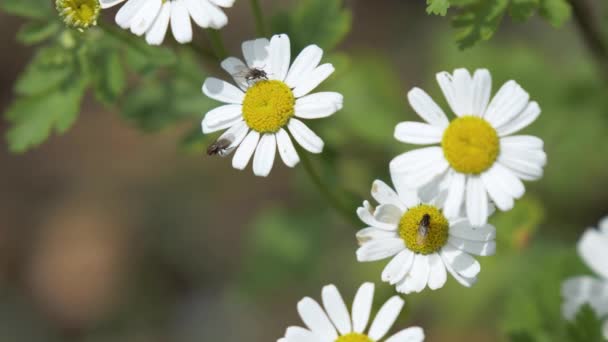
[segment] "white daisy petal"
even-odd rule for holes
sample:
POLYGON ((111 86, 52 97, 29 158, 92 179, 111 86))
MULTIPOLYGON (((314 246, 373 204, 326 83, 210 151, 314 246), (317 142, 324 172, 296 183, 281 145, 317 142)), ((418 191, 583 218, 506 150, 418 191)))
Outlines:
POLYGON ((452 77, 449 73, 445 72, 441 72, 436 75, 437 81, 450 107, 455 114, 458 115, 456 109, 460 107, 458 107, 458 101, 455 90, 452 84, 452 77))
POLYGON ((519 131, 528 126, 532 123, 540 116, 541 110, 537 102, 531 101, 526 107, 519 115, 497 128, 497 133, 502 137, 512 134, 519 131))
POLYGON ((461 219, 456 222, 450 225, 449 235, 455 237, 472 241, 480 241, 482 242, 495 240, 496 236, 496 231, 495 227, 490 224, 487 224, 481 227, 476 228, 471 226, 469 222, 465 219, 461 219))
POLYGON ((218 107, 208 112, 205 116, 202 122, 202 130, 205 134, 213 132, 230 127, 237 122, 242 120, 242 106, 240 105, 231 104, 218 107))
POLYGON ((450 183, 446 200, 443 207, 443 212, 446 217, 450 218, 455 217, 460 214, 461 209, 464 198, 466 180, 466 176, 463 174, 454 172, 451 176, 450 183))
POLYGON ((491 75, 487 69, 479 69, 474 72, 472 87, 472 110, 471 115, 482 117, 484 114, 489 102, 491 94, 492 82, 491 75))
POLYGON ((151 27, 161 8, 162 2, 161 0, 149 0, 143 5, 133 17, 130 22, 130 29, 132 33, 139 36, 142 35, 151 27))
POLYGON ((228 8, 228 7, 232 7, 235 1, 236 0, 208 0, 212 3, 218 6, 228 8))
POLYGON ((248 134, 244 139, 237 149, 232 161, 232 164, 235 169, 244 170, 255 151, 261 135, 257 132, 252 130, 248 134))
POLYGON ((601 232, 605 235, 608 235, 608 215, 600 220, 598 227, 601 232))
POLYGON ((419 88, 413 88, 408 94, 408 99, 411 106, 422 119, 434 126, 444 128, 448 126, 449 122, 446 116, 442 110, 428 94, 419 88))
POLYGON ((454 247, 447 243, 441 250, 440 254, 446 265, 450 265, 453 270, 462 276, 468 278, 475 278, 480 271, 480 264, 470 255, 454 247))
POLYGON ((323 52, 321 48, 315 45, 309 45, 301 51, 292 64, 285 79, 285 83, 293 89, 303 82, 307 77, 319 64, 323 56, 323 52))
POLYGON ((466 287, 470 287, 474 285, 476 283, 477 279, 476 277, 470 277, 472 278, 465 277, 460 274, 455 270, 453 266, 449 264, 446 260, 446 257, 440 252, 439 254, 444 262, 447 271, 462 285, 466 287))
POLYGON ((119 10, 116 15, 115 20, 116 22, 121 28, 126 29, 130 27, 132 20, 135 16, 141 10, 143 6, 147 4, 147 0, 128 0, 119 10))
MULTIPOLYGON (((208 1, 201 1, 201 5, 203 10, 209 17, 209 24, 208 26, 214 29, 218 30, 224 27, 228 23, 228 19, 225 13, 215 5, 208 1)), ((207 27, 202 25, 201 25, 201 27, 207 27)))
POLYGON ((203 4, 207 1, 195 0, 184 0, 184 4, 186 7, 193 21, 200 27, 206 28, 210 27, 211 20, 211 16, 210 16, 208 11, 206 11, 203 4))
POLYGON ((126 0, 99 0, 100 6, 103 9, 109 8, 114 6, 126 0))
POLYGON ((519 135, 506 137, 500 139, 501 149, 506 148, 517 148, 533 150, 540 149, 542 150, 543 146, 543 141, 539 138, 534 136, 526 135, 519 135))
POLYGON ((368 336, 373 340, 377 341, 383 338, 392 326, 396 320, 403 307, 404 303, 403 299, 398 296, 393 296, 381 307, 374 320, 370 328, 368 336))
POLYGON ((388 239, 377 240, 373 240, 366 242, 360 247, 356 250, 357 260, 360 262, 365 262, 376 261, 388 258, 397 254, 402 251, 405 247, 403 240, 399 238, 386 238, 388 239))
POLYGON ((385 342, 420 342, 424 341, 425 336, 422 328, 418 327, 411 327, 401 331, 387 339, 385 342))
POLYGON ((323 305, 329 317, 340 334, 344 335, 352 331, 350 315, 343 299, 337 288, 333 285, 328 285, 323 288, 322 294, 323 305))
POLYGON ((332 64, 326 63, 327 64, 320 65, 307 75, 303 76, 302 80, 298 84, 293 90, 293 93, 296 98, 298 98, 308 94, 313 90, 333 73, 335 69, 332 64))
POLYGON ((377 207, 375 213, 374 211, 374 216, 377 220, 381 222, 390 224, 394 226, 397 226, 402 216, 403 211, 398 207, 392 204, 382 204, 377 207))
POLYGON ((329 338, 334 340, 338 337, 335 329, 326 314, 318 303, 309 297, 306 297, 299 302, 297 306, 298 312, 302 320, 311 331, 323 338, 329 338))
MULTIPOLYGON (((391 188, 387 184, 380 180, 375 180, 372 185, 371 194, 374 199, 380 204, 390 204, 404 211, 407 207, 401 201, 398 194, 391 188)), ((398 214, 401 215, 401 213, 398 214)))
POLYGON ((587 229, 577 244, 577 249, 580 256, 592 270, 605 279, 608 279, 608 261, 608 236, 606 236, 597 230, 593 229, 587 229))
POLYGON ((403 279, 410 270, 414 260, 414 253, 408 249, 404 249, 404 250, 397 254, 387 265, 384 269, 381 276, 382 281, 390 283, 391 285, 395 285, 403 279))
POLYGON ((356 294, 353 303, 351 313, 352 311, 352 315, 353 331, 359 333, 363 333, 368 323, 370 315, 373 300, 374 292, 374 284, 369 282, 361 285, 356 294))
POLYGON ((529 159, 525 159, 526 154, 512 153, 507 153, 504 152, 499 156, 498 161, 501 164, 506 167, 512 172, 519 178, 525 180, 531 181, 540 179, 543 174, 543 167, 534 162, 529 159))
POLYGON ((383 239, 396 237, 395 232, 387 230, 377 228, 373 227, 370 227, 359 230, 356 234, 357 240, 362 244, 368 241, 375 239, 383 239))
POLYGON ((368 201, 364 201, 364 206, 357 209, 357 213, 360 219, 365 223, 370 226, 381 229, 390 231, 394 231, 397 229, 396 225, 378 221, 374 215, 373 211, 374 211, 368 201))
POLYGON ((210 77, 205 80, 205 82, 202 88, 203 93, 209 97, 220 102, 231 104, 240 104, 243 102, 245 95, 241 90, 234 86, 226 82, 212 77, 210 77))
POLYGON ((589 276, 578 276, 566 280, 562 285, 561 293, 565 300, 562 306, 562 312, 565 318, 570 320, 574 318, 581 307, 586 304, 590 305, 599 316, 604 316, 608 311, 608 282, 589 276))
POLYGON ((429 277, 428 281, 428 285, 431 290, 436 290, 443 287, 447 280, 447 272, 443 261, 438 253, 433 253, 428 256, 428 258, 430 269, 429 277))
POLYGON ((275 135, 271 133, 267 133, 262 136, 256 149, 256 150, 253 162, 253 171, 256 176, 264 177, 268 176, 273 166, 276 153, 276 140, 275 135))
POLYGON ((240 121, 232 126, 221 135, 218 140, 226 139, 232 141, 231 144, 227 148, 228 154, 234 150, 243 140, 246 136, 249 131, 249 127, 247 125, 244 121, 240 121))
POLYGON ((310 331, 300 327, 289 327, 286 331, 284 342, 318 342, 319 338, 317 335, 310 331))
POLYGON ((514 81, 511 80, 504 84, 492 100, 484 116, 487 121, 491 123, 493 127, 497 128, 505 124, 510 121, 522 112, 527 107, 529 100, 529 94, 514 81))
POLYGON ((269 53, 269 40, 265 38, 260 38, 255 40, 245 41, 242 45, 242 49, 243 55, 248 66, 251 68, 265 69, 268 65, 269 53))
POLYGON ((293 167, 298 164, 300 160, 296 150, 289 136, 285 130, 282 128, 277 132, 276 136, 279 153, 284 163, 289 167, 293 167))
POLYGON ((146 33, 146 42, 150 45, 160 45, 164 40, 169 24, 171 13, 171 2, 165 2, 162 6, 160 12, 154 21, 154 22, 150 28, 146 33))
POLYGON ((430 271, 429 256, 421 254, 415 254, 415 256, 413 264, 409 274, 413 279, 412 290, 417 293, 422 292, 427 285, 429 279, 430 271))
POLYGON ((473 84, 471 76, 468 70, 460 68, 455 70, 452 76, 452 86, 455 94, 453 111, 457 116, 471 115, 474 113, 473 108, 473 84))
POLYGON ((405 143, 418 144, 433 144, 441 142, 444 131, 444 128, 423 123, 415 122, 400 122, 395 129, 394 136, 397 140, 405 143))
POLYGON ((476 227, 482 226, 487 223, 488 211, 488 200, 486 190, 480 176, 469 175, 467 180, 466 197, 466 210, 467 216, 472 225, 476 227))
POLYGON ((407 188, 416 189, 430 182, 437 176, 445 171, 450 166, 444 157, 443 150, 437 146, 413 150, 402 154, 394 158, 389 165, 391 173, 398 173, 403 175, 398 178, 407 188))
POLYGON ((294 138, 303 148, 312 153, 318 154, 322 152, 324 145, 323 140, 311 130, 302 122, 292 117, 289 122, 287 127, 294 138))
MULTIPOLYGON (((243 61, 238 58, 233 57, 229 57, 221 62, 221 67, 232 76, 236 84, 245 92, 249 86, 249 85, 244 75, 246 75, 248 68, 243 61)), ((192 1, 198 1, 194 0, 192 1)))
POLYGON ((190 20, 190 16, 184 0, 173 0, 173 3, 171 11, 171 29, 174 37, 177 42, 182 43, 187 43, 192 41, 193 34, 190 20))
POLYGON ((295 107, 295 116, 304 119, 315 119, 327 117, 342 109, 343 103, 343 97, 341 94, 333 92, 320 92, 304 96, 296 100, 295 107))
POLYGON ((276 80, 283 81, 286 77, 291 59, 291 49, 289 37, 285 34, 279 34, 273 36, 271 39, 269 49, 270 56, 269 57, 269 78, 276 80))
POLYGON ((399 198, 404 205, 409 208, 419 204, 421 201, 416 190, 411 188, 405 183, 403 175, 395 172, 391 172, 391 178, 394 185, 399 198))
POLYGON ((452 236, 451 235, 447 241, 455 247, 464 251, 471 254, 482 256, 487 256, 494 255, 496 251, 496 243, 494 240, 485 242, 477 241, 473 241, 467 240, 452 236))
MULTIPOLYGON (((507 211, 513 208, 514 204, 514 198, 509 194, 507 189, 505 189, 506 186, 504 180, 500 178, 495 171, 494 166, 491 169, 481 175, 481 177, 483 184, 487 191, 489 196, 500 210, 507 211)), ((518 180, 515 176, 511 176, 514 178, 518 180)), ((496 162, 495 166, 499 164, 496 162)), ((518 182, 521 184, 521 181, 518 182)))

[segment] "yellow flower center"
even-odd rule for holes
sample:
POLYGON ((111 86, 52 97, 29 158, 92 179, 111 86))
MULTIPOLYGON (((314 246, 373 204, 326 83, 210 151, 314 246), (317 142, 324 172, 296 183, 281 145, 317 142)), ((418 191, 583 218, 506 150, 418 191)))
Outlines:
POLYGON ((257 82, 247 90, 243 104, 243 116, 246 123, 251 129, 261 133, 272 133, 276 132, 282 127, 286 125, 294 114, 295 98, 290 88, 284 82, 273 80, 263 80, 257 82))
POLYGON ((469 174, 479 174, 491 167, 497 158, 499 151, 499 138, 494 128, 485 120, 481 118, 472 116, 464 116, 453 120, 445 131, 442 140, 442 146, 445 157, 453 169, 459 172, 469 174))
POLYGON ((355 333, 350 333, 339 337, 334 341, 337 342, 375 342, 365 334, 355 333))
POLYGON ((399 224, 399 235, 404 241, 407 248, 414 252, 422 254, 431 254, 438 251, 447 243, 449 227, 449 222, 438 208, 431 205, 422 204, 407 210, 402 217, 399 224))
POLYGON ((96 25, 100 10, 99 0, 56 0, 56 8, 66 24, 69 26, 82 30, 91 26, 96 25))

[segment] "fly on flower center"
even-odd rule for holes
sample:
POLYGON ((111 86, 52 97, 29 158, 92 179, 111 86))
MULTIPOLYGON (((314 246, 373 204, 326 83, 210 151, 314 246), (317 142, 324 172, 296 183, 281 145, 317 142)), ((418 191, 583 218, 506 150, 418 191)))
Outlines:
POLYGON ((350 334, 343 335, 339 337, 334 341, 336 342, 375 342, 365 334, 355 333, 348 333, 350 334))
POLYGON ((95 25, 100 12, 99 0, 56 0, 56 7, 59 13, 67 25, 75 28, 82 29, 95 25))
POLYGON ((449 222, 438 208, 431 205, 422 204, 411 208, 404 213, 399 223, 399 235, 404 241, 407 248, 414 252, 427 255, 437 252, 447 243, 449 227, 449 222))
POLYGON ((459 172, 467 174, 480 174, 492 166, 499 154, 499 138, 495 129, 485 120, 481 118, 472 116, 464 116, 453 120, 443 134, 442 143, 443 152, 445 157, 453 169, 459 172))
POLYGON ((261 133, 274 133, 286 125, 294 114, 295 98, 291 89, 283 82, 275 80, 263 80, 257 82, 247 90, 243 104, 243 117, 247 125, 252 129, 261 133))

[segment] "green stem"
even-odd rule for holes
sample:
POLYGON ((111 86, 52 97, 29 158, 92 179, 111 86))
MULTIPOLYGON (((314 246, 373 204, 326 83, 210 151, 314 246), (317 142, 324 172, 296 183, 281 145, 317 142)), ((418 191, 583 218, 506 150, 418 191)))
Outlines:
POLYGON ((335 192, 331 192, 326 184, 324 184, 319 174, 315 172, 313 165, 306 152, 299 149, 299 154, 302 166, 313 183, 318 189, 321 194, 333 208, 337 210, 345 219, 356 226, 360 226, 360 223, 354 214, 355 214, 354 208, 348 208, 336 194, 335 192))
POLYGON ((211 29, 207 29, 208 36, 210 43, 217 58, 219 62, 223 60, 228 56, 227 51, 224 45, 222 37, 219 30, 211 29))
POLYGON ((251 4, 255 20, 256 26, 256 30, 259 36, 264 37, 268 36, 267 35, 267 31, 263 14, 259 1, 260 0, 251 0, 251 4))

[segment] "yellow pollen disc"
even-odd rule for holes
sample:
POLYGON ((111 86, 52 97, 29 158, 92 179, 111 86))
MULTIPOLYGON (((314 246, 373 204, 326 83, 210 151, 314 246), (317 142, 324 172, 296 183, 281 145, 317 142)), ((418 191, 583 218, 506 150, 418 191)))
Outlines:
POLYGON ((282 127, 286 125, 294 114, 295 98, 290 88, 284 82, 273 80, 263 80, 257 82, 247 90, 243 104, 243 116, 246 123, 251 129, 261 133, 272 133, 276 132, 282 127))
POLYGON ((415 207, 410 208, 402 217, 399 224, 399 235, 404 241, 407 248, 414 252, 422 254, 431 254, 440 250, 446 244, 448 239, 449 223, 440 210, 436 207, 431 205, 422 204, 415 207), (430 219, 427 229, 421 228, 421 222, 425 215, 429 215, 430 219))
POLYGON ((80 30, 96 25, 100 10, 99 0, 56 0, 56 7, 60 15, 68 26, 80 29, 80 30))
POLYGON ((337 342, 375 342, 365 334, 354 333, 350 333, 339 337, 334 341, 337 342))
POLYGON ((472 116, 464 116, 453 120, 445 131, 442 140, 442 146, 445 157, 453 169, 459 172, 469 174, 479 174, 491 167, 497 158, 499 151, 499 138, 494 128, 485 120, 481 118, 472 116))

